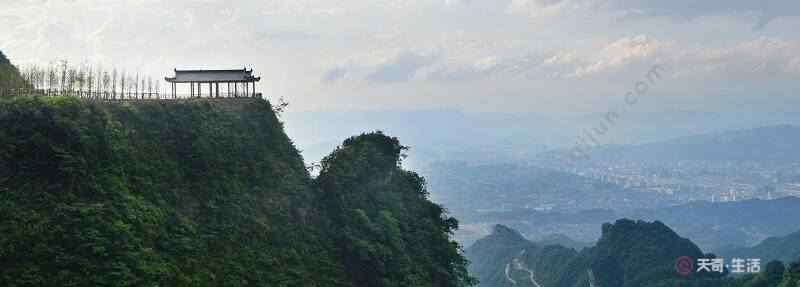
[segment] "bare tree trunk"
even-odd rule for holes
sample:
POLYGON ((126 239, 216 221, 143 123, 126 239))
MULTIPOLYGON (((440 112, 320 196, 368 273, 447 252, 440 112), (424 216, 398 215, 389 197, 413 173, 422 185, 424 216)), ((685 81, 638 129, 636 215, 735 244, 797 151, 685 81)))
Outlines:
POLYGON ((139 97, 139 76, 138 71, 136 75, 135 86, 135 90, 134 88, 135 94, 135 98, 138 99, 139 97))
POLYGON ((121 97, 124 101, 125 98, 126 86, 126 74, 124 70, 123 70, 121 74, 121 90, 122 92, 121 97))
POLYGON ((66 83, 67 77, 67 71, 68 61, 66 60, 62 60, 61 63, 62 71, 61 69, 61 74, 60 93, 58 93, 62 95, 65 94, 66 83))

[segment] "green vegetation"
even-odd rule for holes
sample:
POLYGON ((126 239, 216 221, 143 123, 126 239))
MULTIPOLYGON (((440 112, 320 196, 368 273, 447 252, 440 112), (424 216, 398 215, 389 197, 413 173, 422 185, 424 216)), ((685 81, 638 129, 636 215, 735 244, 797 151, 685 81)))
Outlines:
POLYGON ((423 178, 413 172, 402 170, 399 166, 402 153, 405 149, 396 138, 389 138, 378 132, 347 139, 343 144, 321 162, 322 168, 317 181, 323 192, 322 209, 327 211, 328 226, 349 276, 355 286, 468 286, 473 284, 466 271, 466 261, 461 255, 459 245, 448 238, 457 227, 457 220, 445 215, 443 208, 427 200, 428 195, 423 178))
POLYGON ((398 167, 400 146, 396 140, 377 133, 351 138, 325 160, 321 175, 315 181, 309 175, 295 147, 285 134, 269 103, 252 99, 133 102, 90 102, 71 97, 16 97, 0 99, 0 189, 0 286, 464 286, 470 283, 457 245, 448 236, 457 223, 427 199, 422 178, 398 167))
MULTIPOLYGON (((771 237, 764 240, 757 245, 752 247, 733 248, 720 251, 720 254, 728 258, 759 258, 763 261, 779 260, 785 262, 791 262, 800 260, 800 230, 785 236, 781 236, 771 237)), ((789 225, 792 223, 785 223, 789 225)))
POLYGON ((669 287, 676 286, 717 287, 800 287, 800 261, 786 265, 780 261, 763 262, 760 273, 732 277, 727 269, 722 273, 694 272, 682 277, 675 269, 675 261, 680 255, 692 258, 714 258, 714 254, 704 254, 690 241, 677 235, 665 225, 657 221, 652 223, 622 219, 613 224, 605 224, 602 229, 602 236, 595 247, 587 248, 579 252, 559 246, 541 246, 526 239, 516 231, 504 226, 497 225, 492 234, 478 241, 467 250, 467 256, 473 262, 469 271, 480 279, 481 287, 533 286, 527 276, 515 276, 514 272, 506 273, 508 264, 517 260, 533 272, 536 282, 542 286, 579 287, 588 286, 592 279, 594 286, 657 286, 669 287), (517 284, 511 284, 507 278, 515 280, 517 284))
POLYGON ((758 274, 745 276, 730 280, 723 287, 800 287, 800 261, 792 263, 786 267, 782 261, 770 261, 762 271, 758 274))
POLYGON ((527 240, 516 232, 509 232, 507 227, 500 228, 496 227, 493 234, 478 241, 467 250, 467 257, 476 264, 469 267, 481 282, 481 286, 488 287, 511 286, 506 278, 504 265, 516 258, 534 272, 537 283, 542 286, 553 286, 566 287, 589 286, 591 280, 594 286, 701 286, 708 287, 721 286, 723 274, 694 273, 685 278, 677 274, 674 265, 677 257, 686 256, 694 258, 710 257, 713 255, 705 255, 690 241, 677 235, 665 225, 659 222, 648 222, 623 219, 611 224, 603 225, 601 237, 596 246, 577 251, 556 245, 542 246, 527 240))
POLYGON ((18 70, 5 56, 1 50, 0 52, 0 96, 5 95, 4 91, 17 88, 24 86, 24 82, 18 70))

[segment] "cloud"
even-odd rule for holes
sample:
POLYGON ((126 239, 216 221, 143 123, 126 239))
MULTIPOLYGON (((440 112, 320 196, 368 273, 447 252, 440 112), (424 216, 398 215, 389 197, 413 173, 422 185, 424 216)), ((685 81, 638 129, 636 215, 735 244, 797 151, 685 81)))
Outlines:
POLYGON ((578 10, 589 10, 593 11, 604 10, 630 16, 664 16, 685 19, 689 19, 710 16, 752 15, 754 20, 751 24, 757 29, 761 29, 776 19, 784 17, 800 17, 800 1, 792 0, 674 0, 667 1, 661 0, 514 0, 509 7, 510 11, 526 14, 533 17, 564 16, 570 12, 578 10))
POLYGON ((411 80, 416 74, 418 70, 433 63, 436 59, 436 57, 422 55, 411 52, 403 52, 392 60, 376 67, 375 71, 371 73, 366 77, 368 81, 383 83, 402 82, 411 80))
POLYGON ((331 69, 324 73, 322 80, 325 83, 331 83, 336 82, 341 79, 345 77, 347 74, 347 70, 344 68, 338 67, 336 67, 331 69))
POLYGON ((756 28, 761 28, 765 26, 774 19, 782 17, 793 17, 800 16, 800 1, 792 0, 705 0, 701 1, 691 0, 673 0, 669 1, 655 0, 610 0, 608 3, 610 8, 631 11, 639 11, 644 14, 651 15, 662 15, 687 18, 692 18, 715 15, 725 15, 747 13, 755 13, 758 18, 757 22, 754 23, 756 28))
POLYGON ((581 67, 575 72, 576 76, 581 76, 603 72, 619 68, 637 61, 645 59, 653 61, 652 57, 658 52, 664 48, 665 44, 644 35, 639 35, 634 37, 624 37, 613 42, 605 46, 601 53, 598 55, 598 59, 594 61, 590 65, 581 67))

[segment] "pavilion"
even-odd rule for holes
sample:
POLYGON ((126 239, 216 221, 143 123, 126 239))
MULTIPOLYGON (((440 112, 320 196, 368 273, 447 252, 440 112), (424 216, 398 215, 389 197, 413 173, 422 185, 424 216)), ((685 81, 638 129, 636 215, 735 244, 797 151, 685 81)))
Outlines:
POLYGON ((166 82, 171 83, 171 88, 172 98, 177 98, 177 84, 184 83, 189 84, 189 97, 191 98, 204 96, 202 92, 204 84, 208 84, 208 97, 220 98, 220 84, 227 85, 226 93, 225 97, 258 97, 261 95, 256 93, 255 84, 262 78, 253 76, 253 70, 242 69, 234 70, 182 70, 174 69, 175 77, 165 77, 166 82))

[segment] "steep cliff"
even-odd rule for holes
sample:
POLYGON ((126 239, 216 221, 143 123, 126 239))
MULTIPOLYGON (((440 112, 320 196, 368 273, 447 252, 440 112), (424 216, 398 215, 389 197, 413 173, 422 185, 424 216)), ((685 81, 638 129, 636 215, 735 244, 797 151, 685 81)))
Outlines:
POLYGON ((46 98, 22 97, 0 100, 0 226, 0 286, 402 286, 402 282, 418 282, 420 286, 462 286, 470 281, 462 271, 463 259, 448 233, 457 223, 443 215, 440 208, 427 200, 420 178, 400 169, 397 160, 379 150, 371 148, 372 142, 392 139, 377 133, 353 138, 331 155, 319 179, 311 179, 297 151, 267 102, 251 99, 115 102, 95 103, 64 97, 46 98), (365 251, 368 257, 383 263, 390 276, 364 282, 372 274, 359 263, 365 251), (364 198, 384 193, 398 200, 360 202, 346 197, 364 198), (344 167, 363 170, 373 164, 381 165, 381 172, 339 173, 344 167), (353 142, 362 142, 354 157, 343 156, 353 142), (364 220, 374 225, 351 225, 364 220), (346 186, 328 183, 347 182, 346 186))

